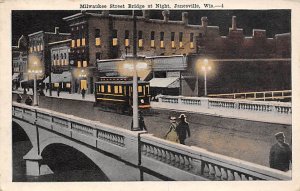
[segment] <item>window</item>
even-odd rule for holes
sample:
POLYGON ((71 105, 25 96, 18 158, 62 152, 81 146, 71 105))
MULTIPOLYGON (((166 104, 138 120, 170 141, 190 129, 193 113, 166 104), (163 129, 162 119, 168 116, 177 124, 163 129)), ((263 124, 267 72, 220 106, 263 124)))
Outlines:
POLYGON ((81 61, 77 61, 77 67, 80 68, 81 66, 81 61))
POLYGON ((55 88, 59 87, 59 83, 54 83, 54 87, 57 87, 55 88))
POLYGON ((80 47, 81 45, 80 41, 81 41, 80 37, 78 40, 77 38, 77 47, 80 47))
POLYGON ((164 48, 164 32, 160 32, 160 48, 164 48))
POLYGON ((87 67, 87 61, 83 61, 83 67, 87 67))
POLYGON ((124 43, 127 48, 129 45, 129 30, 125 30, 125 42, 124 43))
POLYGON ((40 49, 42 52, 43 48, 43 44, 40 44, 40 49))
POLYGON ((96 60, 101 60, 101 54, 102 53, 98 52, 96 54, 96 60))
POLYGON ((30 47, 30 53, 34 52, 33 51, 33 47, 30 47))
POLYGON ((100 29, 95 29, 95 44, 96 46, 100 46, 101 44, 100 31, 100 29))
POLYGON ((172 48, 176 48, 175 45, 175 32, 171 32, 171 46, 172 48))
POLYGON ((71 47, 74 48, 75 46, 75 40, 72 40, 71 43, 71 47))
POLYGON ((85 38, 85 32, 83 30, 82 33, 81 42, 82 40, 82 46, 85 46, 86 45, 85 38))
POLYGON ((69 64, 68 63, 67 56, 65 52, 64 55, 65 65, 69 64))
POLYGON ((119 90, 119 93, 122 94, 122 86, 120 85, 118 86, 119 90))
POLYGON ((193 43, 194 39, 194 33, 190 33, 190 48, 193 49, 194 47, 194 41, 193 43))
POLYGON ((139 48, 143 47, 143 36, 142 31, 138 31, 138 46, 139 48))
POLYGON ((112 44, 113 46, 117 46, 118 44, 117 34, 117 30, 115 29, 114 28, 112 35, 113 40, 112 38, 112 44))
POLYGON ((64 63, 63 53, 61 53, 61 65, 65 64, 64 63))
POLYGON ((104 85, 101 85, 101 92, 105 92, 104 85))
POLYGON ((119 93, 119 91, 117 90, 119 90, 118 86, 114 86, 114 93, 119 93))
POLYGON ((142 86, 138 86, 138 91, 139 93, 143 92, 143 90, 142 86))
POLYGON ((110 93, 111 93, 111 85, 107 85, 107 92, 110 93))
POLYGON ((179 47, 182 48, 183 48, 183 32, 179 32, 179 47))
POLYGON ((71 87, 71 84, 70 83, 66 83, 66 87, 69 88, 71 87))
POLYGON ((151 31, 151 37, 150 35, 151 42, 150 40, 151 45, 150 43, 151 48, 154 48, 155 46, 155 32, 153 31, 151 31))
POLYGON ((40 45, 38 43, 37 47, 37 51, 40 51, 40 45))

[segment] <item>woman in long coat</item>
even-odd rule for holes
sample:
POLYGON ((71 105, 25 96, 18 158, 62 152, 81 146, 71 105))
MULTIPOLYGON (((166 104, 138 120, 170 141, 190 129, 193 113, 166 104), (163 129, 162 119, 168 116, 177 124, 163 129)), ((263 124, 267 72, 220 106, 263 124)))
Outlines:
POLYGON ((177 126, 178 125, 176 121, 176 117, 171 117, 170 120, 170 125, 169 130, 166 135, 165 138, 166 136, 166 140, 173 141, 171 142, 179 143, 179 138, 176 130, 177 126))

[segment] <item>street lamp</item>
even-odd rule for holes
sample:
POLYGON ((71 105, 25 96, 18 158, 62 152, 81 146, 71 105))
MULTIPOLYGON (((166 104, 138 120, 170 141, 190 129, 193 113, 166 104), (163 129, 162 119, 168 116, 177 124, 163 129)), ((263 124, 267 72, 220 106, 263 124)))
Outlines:
POLYGON ((140 130, 139 126, 138 117, 138 71, 142 71, 148 68, 148 64, 145 62, 141 61, 142 58, 136 57, 127 57, 127 59, 123 65, 123 69, 126 71, 131 71, 133 78, 133 94, 132 92, 133 98, 132 110, 133 112, 133 125, 132 130, 135 131, 140 130))
POLYGON ((211 70, 211 66, 208 65, 208 59, 204 59, 202 67, 201 68, 203 72, 204 70, 204 95, 206 98, 207 94, 207 72, 211 70))
POLYGON ((28 72, 29 74, 33 74, 34 76, 34 90, 33 94, 34 92, 33 101, 33 106, 37 106, 38 105, 37 98, 37 75, 38 75, 42 74, 42 70, 41 69, 37 69, 37 64, 35 61, 33 64, 34 68, 33 66, 34 69, 29 69, 28 72))

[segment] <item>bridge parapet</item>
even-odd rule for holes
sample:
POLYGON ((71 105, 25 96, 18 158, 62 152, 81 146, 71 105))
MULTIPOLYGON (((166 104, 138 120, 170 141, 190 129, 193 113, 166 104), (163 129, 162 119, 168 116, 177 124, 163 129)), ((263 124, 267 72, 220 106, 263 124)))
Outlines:
POLYGON ((29 106, 22 104, 17 103, 13 103, 12 111, 12 115, 17 118, 38 126, 61 134, 70 138, 114 155, 124 160, 137 165, 139 161, 138 152, 138 137, 140 133, 144 133, 144 131, 134 132, 114 127, 109 125, 94 121, 83 119, 75 116, 63 114, 45 109, 29 106))
POLYGON ((238 118, 257 121, 276 123, 287 124, 291 124, 292 108, 292 104, 288 103, 269 101, 255 101, 236 99, 209 98, 201 97, 195 97, 173 96, 162 95, 158 96, 159 102, 152 102, 151 104, 153 108, 175 109, 181 111, 186 111, 204 113, 222 116, 227 117, 238 118))
POLYGON ((197 147, 181 145, 157 138, 149 134, 143 134, 141 137, 141 165, 144 167, 177 180, 227 180, 231 181, 240 180, 246 181, 255 180, 290 180, 291 178, 286 173, 266 167, 237 159, 210 152, 204 149, 198 148, 197 147))

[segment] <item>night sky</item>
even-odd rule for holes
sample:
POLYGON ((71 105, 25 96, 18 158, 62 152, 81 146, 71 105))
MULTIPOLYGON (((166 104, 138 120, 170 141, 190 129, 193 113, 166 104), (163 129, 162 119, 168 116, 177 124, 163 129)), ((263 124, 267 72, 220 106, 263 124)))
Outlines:
MULTIPOLYGON (((243 28, 246 36, 252 35, 252 28, 267 30, 267 37, 274 37, 275 34, 286 33, 291 31, 291 14, 290 10, 221 10, 223 11, 217 10, 212 11, 210 10, 194 10, 190 11, 186 10, 182 11, 178 10, 170 10, 170 20, 181 20, 181 12, 189 12, 189 24, 201 24, 201 16, 207 16, 209 21, 208 20, 210 26, 219 26, 221 35, 228 35, 228 28, 231 27, 231 18, 233 15, 237 16, 237 24, 238 28, 243 28)), ((32 10, 28 11, 12 11, 12 41, 13 45, 17 45, 18 38, 22 35, 27 35, 42 30, 49 32, 54 32, 54 27, 56 26, 60 27, 60 32, 70 32, 67 24, 61 18, 80 12, 81 11, 41 11, 32 10)), ((163 17, 160 10, 152 10, 150 13, 150 18, 159 19, 163 19, 163 17)), ((131 14, 131 11, 109 11, 113 14, 131 14)), ((137 11, 137 15, 141 15, 142 11, 137 11)), ((101 13, 100 9, 99 11, 92 11, 101 13)))

